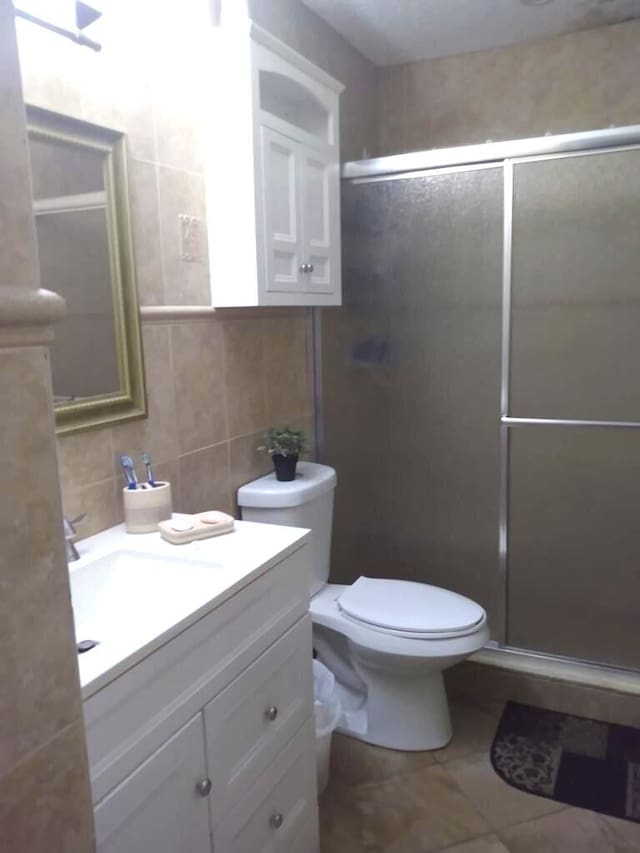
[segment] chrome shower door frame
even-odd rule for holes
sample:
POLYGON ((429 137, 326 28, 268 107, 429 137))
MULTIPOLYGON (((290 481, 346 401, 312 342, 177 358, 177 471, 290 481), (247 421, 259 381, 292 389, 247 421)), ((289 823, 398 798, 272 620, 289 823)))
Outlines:
MULTIPOLYGON (((504 201, 503 218, 502 298, 500 401, 500 445, 497 609, 498 623, 494 628, 500 649, 520 655, 531 655, 542 659, 569 660, 601 669, 612 667, 578 659, 551 655, 509 646, 507 632, 508 579, 509 445, 510 431, 521 426, 551 426, 640 429, 640 421, 619 421, 512 417, 510 413, 510 380, 511 358, 513 209, 514 167, 521 163, 640 149, 640 125, 584 132, 547 136, 409 153, 346 163, 342 170, 342 179, 351 183, 365 183, 421 177, 467 170, 502 167, 503 171, 504 201)), ((317 455, 322 460, 324 449, 324 416, 322 377, 322 336, 321 311, 313 308, 314 387, 317 455)))

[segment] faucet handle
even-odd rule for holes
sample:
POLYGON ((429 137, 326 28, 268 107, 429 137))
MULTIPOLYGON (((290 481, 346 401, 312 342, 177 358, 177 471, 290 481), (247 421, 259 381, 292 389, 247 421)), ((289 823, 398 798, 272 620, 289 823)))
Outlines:
POLYGON ((63 518, 63 522, 65 538, 70 539, 74 538, 76 535, 76 531, 75 526, 80 523, 87 519, 87 513, 82 513, 69 521, 66 517, 63 518))

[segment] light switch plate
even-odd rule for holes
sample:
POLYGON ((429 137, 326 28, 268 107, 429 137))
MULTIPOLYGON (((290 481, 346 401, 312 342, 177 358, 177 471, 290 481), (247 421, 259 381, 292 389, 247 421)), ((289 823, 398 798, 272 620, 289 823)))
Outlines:
POLYGON ((196 262, 200 260, 200 220, 196 217, 184 214, 179 214, 180 254, 182 260, 186 262, 196 262))

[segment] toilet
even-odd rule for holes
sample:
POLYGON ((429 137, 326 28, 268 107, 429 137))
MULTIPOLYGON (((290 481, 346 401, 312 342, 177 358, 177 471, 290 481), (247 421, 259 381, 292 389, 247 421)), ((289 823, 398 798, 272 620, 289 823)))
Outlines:
POLYGON ((281 483, 272 473, 239 488, 238 501, 244 520, 310 528, 313 565, 310 611, 313 623, 313 642, 318 658, 334 673, 343 711, 338 730, 366 742, 388 748, 412 751, 437 749, 447 744, 453 734, 442 672, 480 649, 490 639, 486 613, 480 605, 454 592, 426 584, 401 580, 361 577, 350 585, 328 584, 334 491, 338 482, 334 468, 301 461, 295 481, 281 483))

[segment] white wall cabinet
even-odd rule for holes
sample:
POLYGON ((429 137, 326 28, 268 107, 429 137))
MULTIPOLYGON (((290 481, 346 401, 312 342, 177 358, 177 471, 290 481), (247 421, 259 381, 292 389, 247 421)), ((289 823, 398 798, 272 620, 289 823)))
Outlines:
POLYGON ((98 853, 313 853, 319 849, 313 710, 311 621, 307 611, 310 582, 309 547, 305 545, 276 564, 207 615, 85 701, 84 709, 94 804, 98 853))
POLYGON ((253 24, 239 25, 217 27, 212 48, 213 79, 211 88, 213 107, 206 154, 207 200, 212 298, 213 306, 225 307, 259 305, 336 305, 341 304, 339 170, 339 96, 343 86, 293 50, 253 24))

